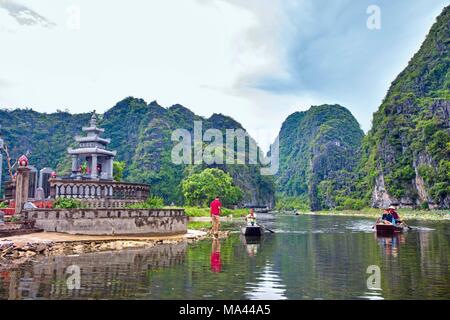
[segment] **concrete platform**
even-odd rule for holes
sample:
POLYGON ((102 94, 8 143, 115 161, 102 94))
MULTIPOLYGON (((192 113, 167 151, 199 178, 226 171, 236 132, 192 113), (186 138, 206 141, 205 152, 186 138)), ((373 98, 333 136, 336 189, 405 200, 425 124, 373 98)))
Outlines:
POLYGON ((23 235, 0 238, 0 245, 7 243, 23 244, 30 243, 47 243, 51 242, 56 243, 84 242, 101 241, 146 241, 169 240, 195 239, 207 236, 206 232, 198 230, 188 230, 187 234, 168 236, 151 236, 147 237, 143 236, 101 236, 79 235, 73 235, 51 232, 42 232, 23 235))

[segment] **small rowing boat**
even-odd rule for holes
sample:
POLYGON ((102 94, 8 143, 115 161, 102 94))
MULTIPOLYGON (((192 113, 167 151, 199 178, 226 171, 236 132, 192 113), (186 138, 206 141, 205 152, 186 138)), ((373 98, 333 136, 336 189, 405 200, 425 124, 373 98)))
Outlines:
POLYGON ((375 226, 375 227, 377 234, 390 234, 399 233, 404 231, 404 226, 398 224, 396 225, 391 224, 377 223, 375 226))
POLYGON ((261 226, 257 225, 248 225, 242 228, 242 234, 246 236, 259 237, 263 234, 263 231, 261 226))

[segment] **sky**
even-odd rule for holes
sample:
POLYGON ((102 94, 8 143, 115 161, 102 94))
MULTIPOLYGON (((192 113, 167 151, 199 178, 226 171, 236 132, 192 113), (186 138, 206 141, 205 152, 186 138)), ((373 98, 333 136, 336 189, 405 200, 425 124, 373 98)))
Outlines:
POLYGON ((149 103, 155 100, 164 107, 182 104, 201 116, 208 117, 215 113, 222 113, 232 117, 243 125, 265 150, 276 137, 284 120, 293 112, 306 110, 312 105, 339 103, 348 108, 357 119, 366 133, 371 127, 372 114, 377 110, 391 83, 420 47, 435 19, 450 1, 436 0, 166 0, 0 0, 0 108, 29 108, 48 113, 66 109, 73 113, 96 111, 104 112, 126 97, 131 96, 144 99, 149 103))

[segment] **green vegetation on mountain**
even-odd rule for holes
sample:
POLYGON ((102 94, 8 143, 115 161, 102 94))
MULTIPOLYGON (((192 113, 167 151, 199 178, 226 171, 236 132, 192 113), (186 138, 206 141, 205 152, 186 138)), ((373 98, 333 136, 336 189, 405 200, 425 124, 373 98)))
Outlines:
MULTIPOLYGON (((130 97, 121 101, 102 115, 98 115, 99 125, 105 129, 104 137, 111 139, 110 149, 118 150, 115 164, 116 174, 115 178, 127 181, 151 184, 151 194, 164 198, 165 204, 183 204, 184 199, 181 189, 181 181, 190 174, 197 173, 209 167, 222 170, 232 177, 234 185, 243 190, 242 203, 274 203, 274 185, 271 177, 261 175, 258 165, 203 164, 192 166, 173 163, 171 157, 172 148, 177 142, 171 140, 172 132, 177 129, 187 129, 192 135, 195 121, 202 121, 203 133, 211 127, 220 130, 225 138, 225 129, 240 129, 245 131, 239 123, 229 117, 219 114, 214 114, 208 120, 196 115, 188 109, 180 105, 175 105, 167 109, 160 106, 155 102, 148 104, 143 100, 130 97)), ((52 114, 39 113, 32 110, 0 110, 1 135, 9 147, 11 156, 14 160, 28 151, 30 163, 38 168, 49 167, 55 168, 60 177, 70 172, 71 161, 67 154, 67 147, 75 145, 74 136, 81 134, 82 127, 88 124, 91 114, 70 114, 66 112, 59 112, 52 114)), ((3 178, 7 178, 5 171, 3 178)), ((3 166, 6 168, 6 159, 3 166)))
POLYGON ((280 168, 276 181, 276 186, 280 201, 285 208, 296 208, 301 209, 308 205, 312 210, 319 210, 323 208, 334 208, 343 206, 349 202, 349 198, 355 190, 354 181, 356 177, 355 169, 358 159, 358 151, 363 136, 363 132, 353 115, 344 107, 337 105, 312 106, 308 111, 294 113, 289 116, 283 124, 279 135, 280 143, 280 168))
POLYGON ((437 19, 420 49, 392 84, 380 108, 374 115, 372 128, 364 140, 360 169, 359 196, 376 207, 386 206, 391 202, 397 202, 403 205, 429 207, 450 207, 450 201, 450 64, 450 6, 447 6, 437 19))

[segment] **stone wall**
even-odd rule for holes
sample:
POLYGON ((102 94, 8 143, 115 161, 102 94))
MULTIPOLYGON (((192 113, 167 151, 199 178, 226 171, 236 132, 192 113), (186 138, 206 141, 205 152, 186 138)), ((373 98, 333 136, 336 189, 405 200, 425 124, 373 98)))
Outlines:
POLYGON ((183 234, 187 232, 187 218, 184 213, 184 209, 76 209, 35 209, 21 212, 25 219, 32 219, 36 221, 35 227, 51 232, 59 232, 71 234, 92 235, 167 235, 183 234))

